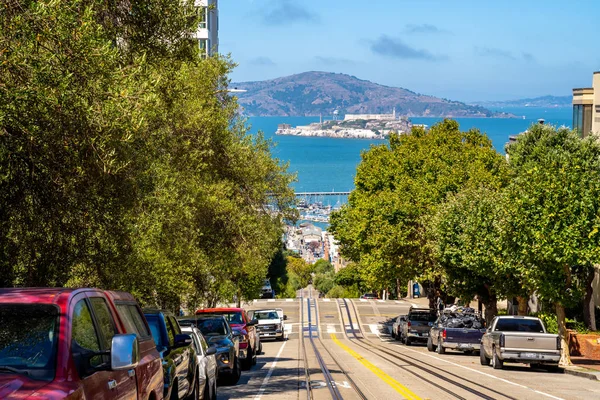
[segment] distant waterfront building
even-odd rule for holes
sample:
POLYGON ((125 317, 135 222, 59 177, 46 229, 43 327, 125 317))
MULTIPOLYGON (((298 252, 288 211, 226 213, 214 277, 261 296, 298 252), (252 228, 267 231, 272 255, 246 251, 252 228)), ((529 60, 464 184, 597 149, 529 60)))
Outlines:
POLYGON ((218 11, 218 0, 195 0, 195 5, 200 18, 200 22, 196 33, 196 37, 200 50, 200 55, 204 58, 218 52, 219 41, 218 38, 219 20, 218 11))
POLYGON ((345 121, 362 120, 396 120, 396 110, 394 106, 392 114, 346 114, 344 118, 345 121))
POLYGON ((590 133, 600 135, 600 70, 593 74, 592 88, 577 88, 573 89, 573 129, 579 132, 582 137, 588 136, 590 133))
POLYGON ((292 126, 289 124, 281 123, 283 124, 278 124, 278 130, 288 129, 292 129, 292 126))

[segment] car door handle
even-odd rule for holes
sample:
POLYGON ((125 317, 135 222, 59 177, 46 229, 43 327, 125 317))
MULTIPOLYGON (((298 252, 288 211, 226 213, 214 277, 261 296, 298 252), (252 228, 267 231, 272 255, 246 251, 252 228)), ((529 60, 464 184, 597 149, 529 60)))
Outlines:
POLYGON ((108 386, 109 390, 115 390, 117 387, 117 381, 115 380, 109 380, 108 382, 108 386))
POLYGON ((130 369, 129 371, 128 369, 128 376, 131 378, 133 378, 136 374, 134 369, 130 369))

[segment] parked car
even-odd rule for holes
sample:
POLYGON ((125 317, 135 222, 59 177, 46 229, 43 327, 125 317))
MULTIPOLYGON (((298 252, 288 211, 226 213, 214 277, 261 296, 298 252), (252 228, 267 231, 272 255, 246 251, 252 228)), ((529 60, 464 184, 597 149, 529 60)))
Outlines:
POLYGON ((391 336, 397 340, 400 340, 400 334, 401 324, 406 322, 406 315, 399 315, 399 316, 395 318, 393 323, 392 328, 391 336))
POLYGON ((165 399, 198 399, 199 392, 197 372, 198 370, 196 352, 192 346, 192 337, 182 332, 179 324, 172 313, 167 311, 151 309, 144 309, 144 313, 149 325, 158 350, 163 360, 164 386, 163 394, 165 399))
POLYGON ((362 299, 378 299, 378 294, 376 293, 366 293, 362 295, 359 297, 362 299))
POLYGON ((287 316, 283 312, 283 311, 280 307, 275 309, 252 310, 248 312, 249 318, 256 319, 258 323, 256 326, 257 331, 261 339, 268 338, 274 338, 277 340, 285 340, 285 320, 287 320, 287 316))
POLYGON ((148 326, 131 294, 116 292, 111 293, 96 289, 29 288, 25 289, 0 289, 0 384, 0 397, 5 398, 25 398, 58 399, 68 398, 137 399, 162 398, 163 375, 160 357, 150 336, 148 326), (120 306, 115 306, 114 299, 119 300, 120 306))
POLYGON ((182 331, 190 335, 193 340, 193 345, 196 351, 197 356, 199 391, 200 399, 205 400, 216 400, 217 396, 217 391, 218 369, 215 355, 216 353, 216 347, 208 345, 200 330, 194 325, 182 326, 182 331))
POLYGON ((239 357, 241 361, 243 369, 249 370, 252 365, 256 364, 258 354, 262 353, 262 346, 260 343, 260 338, 256 331, 255 325, 259 322, 256 319, 250 320, 245 310, 241 308, 213 308, 209 309, 201 309, 196 311, 196 315, 205 317, 210 316, 224 316, 232 330, 239 332, 241 336, 239 345, 240 353, 239 357))
POLYGON ((445 312, 436 320, 429 332, 429 337, 427 341, 427 349, 430 351, 436 351, 440 354, 444 354, 446 349, 451 349, 469 353, 476 350, 479 350, 482 336, 485 332, 485 323, 478 314, 470 313, 465 313, 445 312))
POLYGON ((523 316, 497 316, 492 322, 482 338, 480 350, 480 360, 482 365, 490 365, 490 358, 494 369, 502 369, 505 361, 529 364, 533 367, 545 366, 551 369, 558 369, 561 353, 561 343, 559 335, 547 333, 545 326, 539 318, 523 316))
POLYGON ((241 366, 239 352, 240 334, 235 334, 223 315, 204 316, 200 315, 193 318, 186 318, 180 319, 181 323, 185 325, 194 325, 199 329, 209 345, 216 347, 216 358, 218 369, 218 377, 220 382, 233 385, 238 382, 241 375, 241 366))
POLYGON ((261 289, 261 298, 265 299, 271 299, 275 298, 275 291, 273 290, 269 279, 266 279, 261 289))
POLYGON ((429 330, 437 318, 437 314, 435 310, 424 308, 413 308, 411 307, 404 321, 399 324, 399 339, 406 345, 410 345, 414 342, 427 342, 429 335, 429 330))

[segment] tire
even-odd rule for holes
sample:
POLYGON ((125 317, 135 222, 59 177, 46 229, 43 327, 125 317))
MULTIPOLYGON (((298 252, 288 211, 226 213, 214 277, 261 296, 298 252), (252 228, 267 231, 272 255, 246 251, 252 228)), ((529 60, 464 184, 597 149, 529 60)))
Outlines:
POLYGON ((237 384, 241 376, 241 364, 239 358, 236 358, 234 362, 235 364, 233 369, 228 377, 227 382, 229 385, 233 385, 237 384))
POLYGON ((436 346, 433 345, 431 337, 429 337, 427 343, 427 348, 429 352, 432 352, 436 350, 436 346))
POLYGON ((481 345, 480 350, 480 361, 481 365, 488 366, 490 365, 490 359, 485 356, 485 352, 483 346, 484 345, 481 345))
POLYGON ((559 365, 542 365, 544 366, 540 366, 545 369, 549 372, 555 373, 562 372, 562 370, 559 365))
POLYGON ((391 335, 393 339, 394 338, 395 340, 396 336, 394 330, 392 329, 391 335))
POLYGON ((212 400, 212 389, 208 378, 207 376, 203 394, 203 400, 212 400))
POLYGON ((442 345, 442 341, 439 337, 438 340, 438 344, 437 349, 436 349, 438 354, 442 355, 445 354, 445 349, 442 345))
POLYGON ((212 395, 210 399, 211 400, 217 400, 217 384, 215 379, 215 382, 213 384, 212 395))
POLYGON ((250 370, 253 364, 254 352, 251 346, 248 346, 247 354, 245 359, 243 360, 242 365, 242 369, 244 370, 250 370))
POLYGON ((503 360, 500 360, 497 353, 496 349, 494 347, 492 357, 493 357, 492 361, 492 365, 494 369, 502 369, 503 367, 503 360))
POLYGON ((406 337, 405 340, 405 342, 404 342, 406 346, 411 346, 411 342, 412 343, 410 339, 411 338, 406 337))
POLYGON ((541 367, 540 364, 535 363, 531 363, 530 365, 529 363, 530 368, 535 369, 537 369, 541 367))
POLYGON ((198 370, 197 375, 194 383, 194 387, 191 393, 187 394, 189 395, 185 397, 185 400, 199 400, 200 391, 199 384, 199 378, 198 380, 199 374, 200 373, 198 370))

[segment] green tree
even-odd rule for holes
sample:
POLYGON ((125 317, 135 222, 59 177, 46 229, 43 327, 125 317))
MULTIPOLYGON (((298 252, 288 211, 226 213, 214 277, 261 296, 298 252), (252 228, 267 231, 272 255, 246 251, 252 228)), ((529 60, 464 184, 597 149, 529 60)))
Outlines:
POLYGON ((527 287, 535 291, 541 298, 554 303, 558 321, 558 329, 562 339, 562 364, 570 364, 565 320, 565 307, 574 306, 582 296, 589 268, 600 261, 600 144, 595 136, 582 139, 574 132, 568 129, 542 125, 534 125, 507 149, 512 176, 512 180, 508 190, 508 212, 511 217, 505 226, 508 239, 507 253, 514 258, 513 263, 519 270, 527 287))
MULTIPOLYGON (((506 162, 493 148, 489 139, 477 130, 461 132, 457 121, 445 120, 426 131, 416 126, 409 135, 390 135, 389 145, 374 146, 362 155, 355 180, 355 189, 349 197, 349 203, 331 216, 331 230, 340 242, 342 255, 358 263, 367 285, 372 288, 385 288, 398 279, 403 281, 418 277, 431 280, 438 287, 440 283, 439 273, 427 241, 427 221, 435 212, 437 206, 443 202, 448 194, 457 192, 466 186, 477 186, 483 182, 494 185, 499 181, 498 177, 506 162)), ((432 303, 435 290, 427 290, 432 303)))
POLYGON ((307 287, 310 281, 312 274, 313 270, 313 266, 305 261, 301 258, 294 257, 288 256, 287 260, 287 264, 288 276, 293 275, 297 282, 299 286, 297 289, 301 289, 307 287))
POLYGON ((447 291, 452 295, 469 300, 476 297, 485 305, 488 324, 497 313, 497 302, 499 298, 527 294, 521 287, 520 276, 506 261, 504 255, 505 244, 502 226, 505 219, 504 195, 502 191, 482 186, 477 188, 467 188, 456 194, 450 196, 438 209, 437 213, 431 221, 431 232, 434 244, 434 254, 444 274, 447 291))

